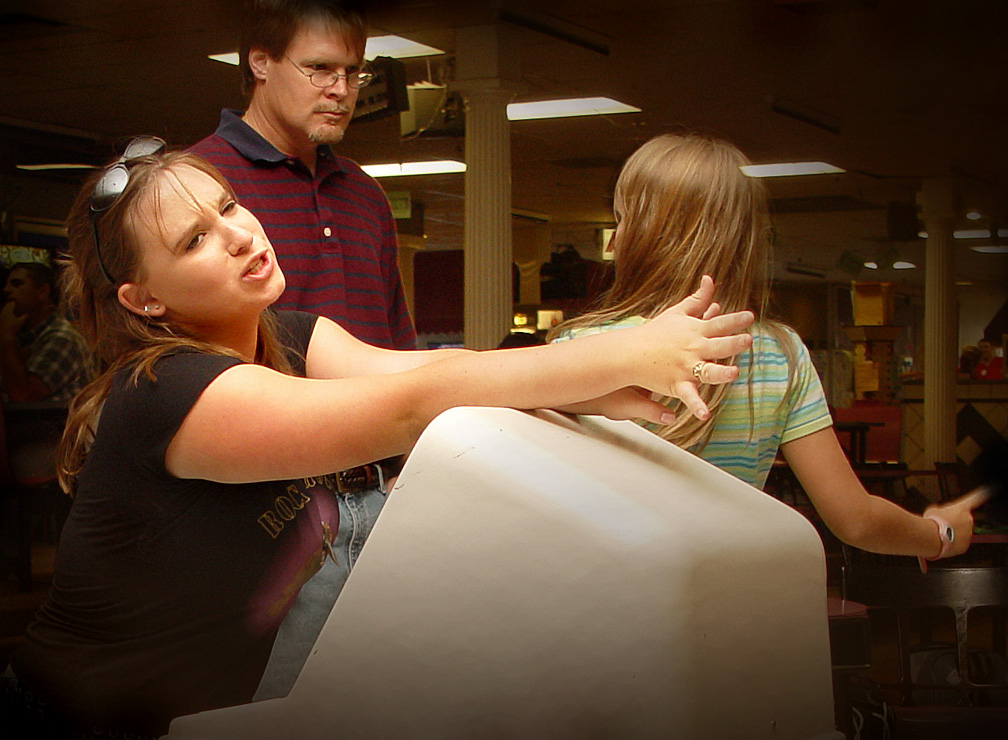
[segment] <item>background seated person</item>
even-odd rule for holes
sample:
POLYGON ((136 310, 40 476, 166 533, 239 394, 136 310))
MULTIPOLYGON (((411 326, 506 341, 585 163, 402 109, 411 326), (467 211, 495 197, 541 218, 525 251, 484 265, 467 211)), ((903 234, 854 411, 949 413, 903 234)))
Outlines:
POLYGON ((41 263, 17 263, 10 269, 4 289, 5 304, 0 312, 0 379, 6 399, 13 402, 50 401, 68 402, 88 383, 91 373, 90 354, 83 336, 76 330, 58 308, 55 274, 51 268, 41 263))
MULTIPOLYGON (((40 263, 26 262, 12 265, 4 287, 5 303, 0 312, 0 379, 6 404, 56 403, 65 406, 88 382, 92 374, 91 355, 84 338, 59 309, 55 274, 52 268, 40 263)), ((37 480, 55 477, 55 451, 63 429, 64 416, 40 411, 22 410, 15 416, 9 408, 5 415, 8 455, 12 473, 20 480, 37 480)), ((5 527, 11 517, 4 515, 5 527)), ((5 509, 10 509, 10 502, 4 502, 5 509)))
POLYGON ((992 342, 986 339, 983 339, 978 342, 978 347, 980 355, 973 367, 971 375, 972 379, 977 380, 999 380, 1003 379, 1003 358, 995 353, 995 348, 992 342))

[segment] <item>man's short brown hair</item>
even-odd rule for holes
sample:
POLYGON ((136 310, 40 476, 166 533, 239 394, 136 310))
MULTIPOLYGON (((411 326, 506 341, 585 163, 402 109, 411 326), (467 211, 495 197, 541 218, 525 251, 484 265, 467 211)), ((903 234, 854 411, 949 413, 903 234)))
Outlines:
POLYGON ((272 59, 279 60, 286 51, 294 35, 303 24, 316 20, 322 20, 329 23, 346 37, 351 48, 357 47, 362 58, 367 37, 367 26, 362 3, 333 0, 249 0, 243 14, 242 30, 239 51, 243 93, 250 97, 255 87, 255 78, 249 63, 249 53, 252 48, 265 50, 272 59))

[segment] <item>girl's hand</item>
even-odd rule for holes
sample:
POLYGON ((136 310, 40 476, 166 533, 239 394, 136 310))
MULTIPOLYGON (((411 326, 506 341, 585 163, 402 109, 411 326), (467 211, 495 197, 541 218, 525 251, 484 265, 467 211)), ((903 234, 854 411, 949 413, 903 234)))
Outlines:
POLYGON ((754 322, 754 314, 748 310, 720 316, 720 308, 713 300, 714 285, 710 276, 704 276, 697 292, 661 313, 640 329, 652 333, 644 345, 643 368, 646 379, 640 384, 652 392, 679 398, 690 412, 701 419, 709 418, 709 410, 697 391, 700 383, 721 384, 733 381, 738 375, 738 368, 732 365, 717 364, 717 360, 733 357, 751 346, 752 336, 743 331, 754 322), (694 373, 695 367, 699 372, 699 379, 694 373))
POLYGON ((930 558, 918 558, 922 572, 926 573, 927 561, 936 560, 942 557, 952 557, 966 552, 970 544, 972 536, 974 523, 973 510, 987 501, 991 494, 986 488, 979 488, 946 504, 928 506, 925 511, 925 517, 929 512, 953 528, 953 539, 947 551, 938 557, 930 558))

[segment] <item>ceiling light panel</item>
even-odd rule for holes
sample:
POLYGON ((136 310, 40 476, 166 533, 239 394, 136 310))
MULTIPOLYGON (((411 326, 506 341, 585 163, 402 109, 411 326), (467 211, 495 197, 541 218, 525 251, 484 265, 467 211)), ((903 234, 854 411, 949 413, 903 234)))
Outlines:
POLYGON ((460 173, 466 170, 466 164, 453 160, 437 160, 435 161, 426 161, 364 165, 362 169, 371 176, 377 178, 386 177, 460 173))
POLYGON ((365 58, 371 60, 379 56, 391 57, 399 59, 438 55, 444 54, 445 51, 395 35, 373 36, 367 39, 365 51, 365 58))
POLYGON ((843 169, 824 162, 796 162, 794 163, 784 163, 757 165, 747 165, 740 168, 744 174, 750 177, 759 178, 824 174, 834 174, 845 173, 843 169))
POLYGON ((628 105, 606 97, 591 97, 550 100, 508 104, 507 109, 507 116, 510 121, 616 114, 640 112, 640 108, 628 105))

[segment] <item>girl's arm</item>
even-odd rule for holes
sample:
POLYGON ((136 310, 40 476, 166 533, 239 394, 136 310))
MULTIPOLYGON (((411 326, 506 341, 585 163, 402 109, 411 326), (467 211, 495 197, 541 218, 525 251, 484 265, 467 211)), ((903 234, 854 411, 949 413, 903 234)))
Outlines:
MULTIPOLYGON (((294 478, 328 473, 408 451, 431 419, 455 406, 500 406, 524 409, 565 406, 611 395, 629 386, 681 398, 691 410, 704 411, 691 371, 696 363, 734 356, 748 347, 752 337, 739 333, 754 320, 747 311, 705 320, 686 315, 686 310, 702 316, 711 300, 702 296, 665 312, 643 326, 549 346, 481 352, 428 353, 428 362, 396 372, 386 364, 388 374, 330 379, 296 379, 250 363, 232 367, 216 378, 197 400, 169 446, 165 461, 170 473, 179 477, 234 482, 294 478)), ((635 414, 659 422, 668 409, 635 393, 635 414)), ((704 373, 711 382, 730 382, 739 372, 732 366, 714 365, 704 373)), ((308 364, 318 370, 314 335, 308 353, 308 364)))
MULTIPOLYGON (((781 451, 827 527, 843 542, 865 550, 883 554, 906 555, 934 559, 942 550, 937 524, 933 521, 911 513, 886 499, 869 494, 858 479, 844 454, 833 429, 829 427, 781 445, 781 451)), ((969 547, 973 525, 972 509, 982 502, 967 495, 950 503, 927 508, 948 522, 955 531, 954 543, 946 556, 961 554, 969 547)))

